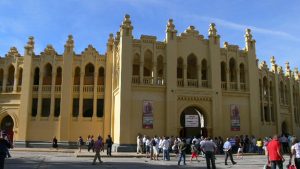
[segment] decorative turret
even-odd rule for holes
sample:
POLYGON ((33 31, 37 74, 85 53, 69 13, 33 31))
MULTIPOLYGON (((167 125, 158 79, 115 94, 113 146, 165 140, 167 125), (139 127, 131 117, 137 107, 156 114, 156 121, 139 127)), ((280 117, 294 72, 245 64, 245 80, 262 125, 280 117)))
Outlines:
POLYGON ((126 14, 121 26, 120 25, 120 30, 121 36, 132 36, 132 34, 133 26, 131 24, 130 15, 126 14))
POLYGON ((42 51, 42 55, 53 56, 57 55, 57 53, 51 44, 48 44, 46 48, 45 48, 43 53, 42 51))
POLYGON ((294 70, 294 76, 295 80, 299 80, 299 72, 297 67, 295 67, 294 70))
POLYGON ((34 46, 35 42, 34 41, 34 37, 32 36, 30 36, 26 46, 25 47, 25 54, 29 55, 33 55, 34 53, 34 46))
POLYGON ((110 33, 109 36, 107 44, 107 51, 111 51, 113 49, 114 37, 112 33, 110 33))
POLYGON ((286 65, 285 70, 285 75, 289 77, 291 77, 291 72, 289 64, 289 62, 286 62, 285 65, 286 65))
POLYGON ((176 38, 177 30, 175 28, 175 26, 173 22, 173 19, 169 19, 166 30, 166 34, 167 34, 166 36, 167 40, 174 40, 175 36, 176 38))
POLYGON ((270 60, 271 64, 271 69, 273 73, 277 72, 277 68, 276 61, 274 56, 272 56, 270 60))
POLYGON ((227 43, 229 42, 224 42, 223 47, 226 48, 227 48, 229 44, 227 43))
POLYGON ((16 47, 11 47, 9 51, 6 55, 6 57, 20 57, 20 55, 16 47))
POLYGON ((246 47, 247 52, 248 51, 253 48, 255 49, 255 42, 257 42, 253 39, 252 38, 251 29, 246 29, 245 37, 246 47))
POLYGON ((209 36, 217 36, 217 31, 215 27, 215 23, 211 23, 208 31, 209 32, 209 36))
POLYGON ((68 39, 65 45, 65 52, 69 52, 73 51, 74 46, 74 42, 73 37, 74 36, 70 35, 69 34, 68 39))

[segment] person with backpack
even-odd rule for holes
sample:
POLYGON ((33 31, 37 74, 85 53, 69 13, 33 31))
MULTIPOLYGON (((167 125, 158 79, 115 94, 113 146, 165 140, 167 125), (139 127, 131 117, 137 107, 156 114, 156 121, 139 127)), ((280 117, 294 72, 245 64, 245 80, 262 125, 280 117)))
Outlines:
POLYGON ((100 164, 104 162, 102 161, 101 160, 100 151, 103 150, 103 144, 101 136, 98 136, 98 140, 94 143, 93 148, 95 150, 95 154, 94 159, 92 165, 95 165, 96 164, 96 160, 98 159, 100 164))

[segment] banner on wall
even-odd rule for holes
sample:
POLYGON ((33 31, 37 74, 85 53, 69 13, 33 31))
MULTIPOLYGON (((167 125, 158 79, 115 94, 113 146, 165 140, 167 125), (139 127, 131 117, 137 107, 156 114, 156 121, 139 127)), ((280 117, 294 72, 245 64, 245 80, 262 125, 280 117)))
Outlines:
POLYGON ((240 114, 238 105, 232 104, 231 106, 230 104, 230 108, 231 124, 231 131, 240 131, 240 114))
POLYGON ((199 116, 197 115, 185 115, 185 127, 199 127, 199 116))
POLYGON ((143 118, 142 122, 143 124, 143 128, 150 129, 154 128, 153 127, 153 101, 144 101, 143 104, 143 118))

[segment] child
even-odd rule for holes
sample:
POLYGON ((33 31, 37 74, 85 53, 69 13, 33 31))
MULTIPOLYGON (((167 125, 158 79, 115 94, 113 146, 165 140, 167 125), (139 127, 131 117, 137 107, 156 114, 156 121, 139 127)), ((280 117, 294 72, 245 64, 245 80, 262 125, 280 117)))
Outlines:
POLYGON ((190 162, 192 162, 192 159, 195 158, 196 158, 196 159, 199 163, 198 157, 197 159, 198 155, 198 151, 197 148, 195 144, 196 144, 196 141, 193 141, 191 146, 191 150, 192 156, 191 154, 190 162))
POLYGON ((237 155, 237 159, 243 159, 243 146, 244 148, 242 141, 241 143, 240 141, 238 150, 237 155))

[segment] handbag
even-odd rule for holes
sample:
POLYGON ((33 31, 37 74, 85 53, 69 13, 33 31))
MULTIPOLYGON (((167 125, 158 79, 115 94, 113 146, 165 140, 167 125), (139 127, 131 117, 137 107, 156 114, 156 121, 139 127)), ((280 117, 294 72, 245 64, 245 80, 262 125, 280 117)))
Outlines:
POLYGON ((263 169, 271 169, 271 166, 269 164, 265 164, 263 169))
POLYGON ((295 165, 289 165, 288 169, 297 169, 295 165))

